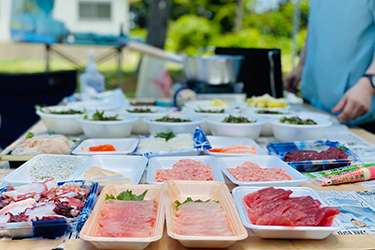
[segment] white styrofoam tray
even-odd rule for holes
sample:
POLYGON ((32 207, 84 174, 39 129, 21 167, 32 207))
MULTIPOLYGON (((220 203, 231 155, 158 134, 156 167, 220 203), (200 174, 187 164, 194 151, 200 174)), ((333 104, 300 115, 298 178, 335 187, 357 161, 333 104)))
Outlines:
POLYGON ((82 167, 77 175, 77 179, 82 179, 83 173, 90 167, 96 166, 104 169, 116 172, 122 175, 126 178, 131 178, 131 184, 137 184, 139 183, 148 161, 146 157, 141 156, 137 156, 103 155, 98 155, 90 158, 90 160, 82 167))
POLYGON ((62 155, 42 154, 44 155, 38 155, 34 157, 30 160, 21 165, 21 166, 4 177, 2 181, 10 185, 20 185, 27 184, 33 182, 29 172, 29 168, 32 164, 36 164, 45 158, 49 159, 49 163, 52 166, 58 164, 60 167, 60 164, 53 160, 60 159, 75 159, 74 161, 80 160, 82 163, 76 169, 67 179, 63 180, 57 180, 60 181, 67 181, 76 179, 77 174, 80 170, 85 164, 90 157, 84 156, 62 155))
POLYGON ((213 168, 212 169, 214 176, 214 181, 216 181, 225 182, 224 178, 220 169, 218 166, 217 160, 214 157, 210 156, 177 156, 173 157, 155 157, 150 159, 149 161, 146 181, 150 184, 162 184, 165 182, 157 182, 155 179, 155 171, 161 169, 172 169, 173 165, 175 164, 182 159, 191 159, 195 161, 199 161, 209 165, 213 168))
POLYGON ((219 167, 230 180, 234 183, 238 185, 255 186, 271 186, 275 187, 286 186, 299 186, 303 182, 308 181, 308 178, 292 167, 287 164, 276 157, 272 156, 263 156, 250 155, 252 156, 235 157, 219 157, 218 159, 219 167), (247 182, 238 181, 233 175, 228 172, 227 168, 237 168, 235 167, 240 166, 245 162, 250 162, 258 164, 261 168, 278 168, 285 169, 287 174, 291 176, 294 180, 276 181, 247 182))
MULTIPOLYGON (((257 155, 267 155, 267 153, 253 140, 249 138, 234 137, 216 136, 207 136, 207 138, 210 143, 212 148, 220 148, 227 147, 235 145, 239 145, 248 144, 252 147, 256 146, 257 155)), ((210 155, 219 157, 220 156, 237 156, 235 157, 254 154, 245 154, 225 153, 219 153, 211 152, 208 150, 204 151, 204 152, 210 155)))
POLYGON ((116 139, 112 139, 108 138, 109 139, 89 139, 85 140, 80 144, 73 150, 72 154, 79 155, 114 155, 124 155, 129 154, 133 152, 137 146, 139 139, 135 138, 116 139), (116 151, 110 151, 90 152, 89 149, 90 147, 95 146, 103 145, 104 144, 109 144, 113 145, 116 149, 116 151))
MULTIPOLYGON (((239 211, 241 219, 245 227, 252 229, 257 236, 262 238, 285 239, 323 239, 327 237, 335 231, 342 229, 343 225, 340 220, 336 217, 333 222, 332 226, 328 227, 320 226, 298 226, 294 227, 280 226, 266 226, 254 225, 250 220, 247 214, 246 210, 246 206, 243 201, 243 197, 248 194, 264 188, 265 187, 249 187, 241 186, 233 189, 232 193, 239 211)), ((313 189, 304 187, 285 187, 284 189, 293 191, 290 197, 310 196, 315 199, 319 200, 322 204, 322 206, 325 206, 325 203, 313 189)))

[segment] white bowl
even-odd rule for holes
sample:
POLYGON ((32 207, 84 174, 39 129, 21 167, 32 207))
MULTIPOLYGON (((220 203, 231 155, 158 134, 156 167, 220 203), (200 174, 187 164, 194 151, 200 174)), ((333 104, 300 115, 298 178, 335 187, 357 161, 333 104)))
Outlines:
MULTIPOLYGON (((320 140, 325 138, 325 132, 328 127, 332 125, 331 121, 321 116, 315 116, 312 114, 308 116, 302 115, 298 116, 303 120, 307 119, 311 119, 315 121, 318 125, 301 125, 285 124, 280 122, 279 119, 272 120, 271 122, 273 132, 276 139, 282 142, 297 141, 320 140)), ((290 117, 289 115, 285 117, 290 117)))
POLYGON ((44 124, 50 132, 54 132, 58 134, 73 135, 78 135, 83 133, 81 125, 76 119, 81 114, 62 115, 64 114, 51 114, 43 112, 47 109, 54 111, 62 111, 72 109, 79 111, 83 111, 83 108, 73 108, 66 106, 47 106, 49 107, 44 107, 36 111, 36 114, 39 115, 44 124))
MULTIPOLYGON (((225 108, 223 107, 220 108, 216 107, 206 107, 201 109, 208 110, 220 110, 224 109, 224 113, 204 113, 196 112, 195 110, 199 109, 197 108, 190 108, 183 110, 183 113, 188 115, 192 115, 201 117, 204 119, 212 117, 216 117, 225 115, 226 114, 238 114, 238 111, 234 109, 226 107, 225 108)), ((203 123, 200 125, 202 130, 205 134, 211 134, 211 131, 209 126, 204 120, 203 123)))
POLYGON ((169 108, 164 107, 150 106, 132 106, 130 107, 125 109, 125 113, 128 113, 138 117, 138 120, 134 123, 132 131, 133 134, 148 134, 150 133, 147 125, 143 120, 143 118, 148 117, 156 117, 154 116, 160 117, 160 115, 166 115, 170 113, 170 112, 169 108), (140 109, 138 108, 144 109, 149 108, 153 111, 158 111, 154 113, 136 113, 128 112, 128 110, 140 109))
POLYGON ((153 120, 158 119, 164 117, 159 115, 160 116, 148 117, 143 118, 143 120, 147 125, 149 129, 151 135, 156 135, 159 133, 169 133, 171 132, 175 134, 193 132, 196 128, 198 126, 204 121, 204 119, 198 116, 182 115, 170 115, 169 117, 175 118, 188 119, 192 121, 190 122, 158 122, 153 120))
POLYGON ((138 138, 124 138, 126 139, 120 138, 105 138, 101 139, 87 139, 82 142, 73 150, 72 154, 77 155, 86 155, 90 156, 95 155, 125 155, 130 154, 134 151, 138 144, 139 140, 138 138), (116 151, 89 151, 89 148, 95 146, 103 145, 105 144, 109 144, 115 147, 116 151))
MULTIPOLYGON (((279 119, 285 116, 286 115, 293 115, 296 113, 291 112, 287 109, 279 108, 265 108, 261 109, 257 108, 246 108, 243 113, 246 114, 256 117, 259 117, 264 118, 270 120, 275 119, 279 119), (275 114, 261 114, 255 113, 260 110, 280 111, 286 114, 279 114, 281 115, 275 114)), ((272 125, 268 122, 264 124, 261 131, 261 136, 265 136, 270 137, 274 136, 272 128, 272 125)))
MULTIPOLYGON (((90 138, 122 138, 127 137, 130 135, 133 125, 138 118, 136 116, 128 114, 119 114, 119 118, 124 119, 117 121, 97 121, 85 120, 83 115, 76 118, 80 123, 83 129, 85 135, 90 138)), ((116 112, 105 112, 103 116, 113 116, 117 114, 116 112)), ((91 117, 93 113, 89 113, 88 116, 91 117)))
POLYGON ((256 120, 256 123, 242 123, 238 124, 232 123, 223 123, 224 118, 229 115, 223 115, 221 116, 206 118, 206 122, 208 123, 212 133, 212 135, 222 136, 239 137, 248 137, 252 139, 255 139, 259 137, 262 127, 267 121, 266 119, 252 116, 245 115, 241 117, 246 117, 251 120, 256 120))
POLYGON ((102 111, 115 111, 119 109, 120 107, 120 105, 112 102, 106 101, 76 101, 78 102, 74 102, 68 103, 68 106, 72 108, 82 108, 90 112, 91 111, 97 111, 95 110, 102 111))

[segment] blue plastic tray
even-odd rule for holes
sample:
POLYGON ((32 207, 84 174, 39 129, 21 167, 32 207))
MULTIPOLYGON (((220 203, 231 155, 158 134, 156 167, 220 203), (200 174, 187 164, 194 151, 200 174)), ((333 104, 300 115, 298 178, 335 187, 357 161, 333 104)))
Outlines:
POLYGON ((334 168, 339 167, 347 166, 352 163, 360 160, 358 156, 353 152, 342 144, 338 142, 320 140, 318 141, 301 141, 297 142, 277 143, 271 143, 266 146, 268 150, 270 155, 274 155, 278 157, 284 161, 284 155, 289 152, 300 150, 314 150, 319 152, 326 149, 333 147, 338 148, 344 151, 349 157, 346 159, 339 159, 337 160, 333 159, 310 161, 285 162, 299 171, 304 172, 308 172, 325 170, 334 168))
MULTIPOLYGON (((2 224, 0 224, 0 237, 20 238, 37 237, 48 238, 52 239, 60 237, 64 235, 66 231, 75 231, 79 232, 90 215, 93 209, 99 194, 99 187, 98 183, 79 181, 69 181, 67 182, 59 182, 58 186, 64 185, 66 183, 81 183, 85 186, 91 189, 90 190, 83 209, 78 217, 74 218, 65 218, 61 219, 40 221, 28 222, 17 222, 2 224)), ((0 189, 0 194, 6 191, 6 187, 0 189)))
MULTIPOLYGON (((192 134, 191 132, 193 138, 194 144, 194 148, 192 149, 183 150, 167 151, 148 152, 142 154, 138 152, 138 145, 133 154, 134 155, 138 155, 147 157, 164 156, 173 156, 180 155, 178 156, 194 155, 198 155, 201 151, 208 150, 212 148, 204 133, 201 129, 199 125, 192 134)), ((150 138, 154 138, 154 136, 150 135, 146 136, 140 137, 140 141, 143 139, 150 138)))

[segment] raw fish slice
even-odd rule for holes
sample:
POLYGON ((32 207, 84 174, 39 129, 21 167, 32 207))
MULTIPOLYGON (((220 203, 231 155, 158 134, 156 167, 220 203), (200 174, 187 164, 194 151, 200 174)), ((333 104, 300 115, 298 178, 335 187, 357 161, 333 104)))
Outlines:
POLYGON ((36 202, 35 199, 31 198, 28 198, 28 199, 12 203, 0 210, 0 214, 10 213, 13 215, 15 215, 23 212, 28 208, 32 207, 36 202))

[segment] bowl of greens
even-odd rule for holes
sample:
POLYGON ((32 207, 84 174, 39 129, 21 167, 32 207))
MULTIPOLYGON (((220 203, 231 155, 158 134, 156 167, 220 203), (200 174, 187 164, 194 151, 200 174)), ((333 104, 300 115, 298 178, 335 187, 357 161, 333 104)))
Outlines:
POLYGON ((321 140, 325 138, 325 132, 328 127, 332 125, 332 122, 328 119, 324 117, 317 115, 311 114, 309 115, 290 115, 275 119, 270 122, 272 126, 273 132, 276 139, 282 142, 295 141, 317 140, 321 140))
POLYGON ((262 127, 268 120, 263 118, 247 115, 228 114, 230 115, 225 115, 218 117, 214 117, 206 118, 206 122, 207 122, 210 128, 213 135, 221 136, 242 137, 248 137, 252 139, 255 139, 259 137, 262 127))
POLYGON ((95 112, 91 112, 80 116, 76 118, 81 125, 84 133, 87 137, 92 138, 121 138, 128 137, 130 134, 133 126, 135 122, 138 118, 134 115, 121 113, 101 111, 97 111, 95 112))
POLYGON ((147 125, 143 120, 143 118, 148 117, 152 117, 169 114, 170 112, 169 108, 164 107, 150 106, 132 106, 125 109, 125 113, 131 114, 136 116, 139 118, 138 119, 134 124, 132 131, 133 134, 141 134, 145 135, 150 133, 147 125))
POLYGON ((39 106, 36 106, 36 114, 40 117, 44 124, 50 132, 54 132, 58 134, 71 135, 78 135, 83 133, 81 125, 76 119, 79 116, 85 113, 85 110, 82 108, 73 108, 66 106, 47 106, 43 107, 39 106))
MULTIPOLYGON (((279 119, 287 115, 293 115, 294 113, 286 109, 268 108, 262 108, 264 109, 259 109, 249 110, 245 111, 245 115, 246 114, 257 117, 261 117, 270 120, 279 119)), ((274 136, 272 128, 272 126, 268 121, 262 128, 260 136, 266 136, 271 137, 269 136, 274 136)))
MULTIPOLYGON (((194 108, 185 109, 183 112, 184 114, 198 116, 204 118, 204 119, 212 117, 220 117, 226 114, 236 114, 239 112, 234 109, 230 108, 206 107, 197 107, 193 109, 194 108)), ((201 125, 202 131, 206 134, 211 134, 211 131, 208 124, 204 121, 201 125)))
POLYGON ((147 124, 151 135, 156 135, 159 133, 168 133, 172 132, 175 134, 182 133, 186 133, 193 132, 197 126, 198 126, 202 123, 204 119, 198 116, 194 116, 182 114, 172 114, 168 115, 162 115, 150 117, 146 117, 142 120, 147 124))

